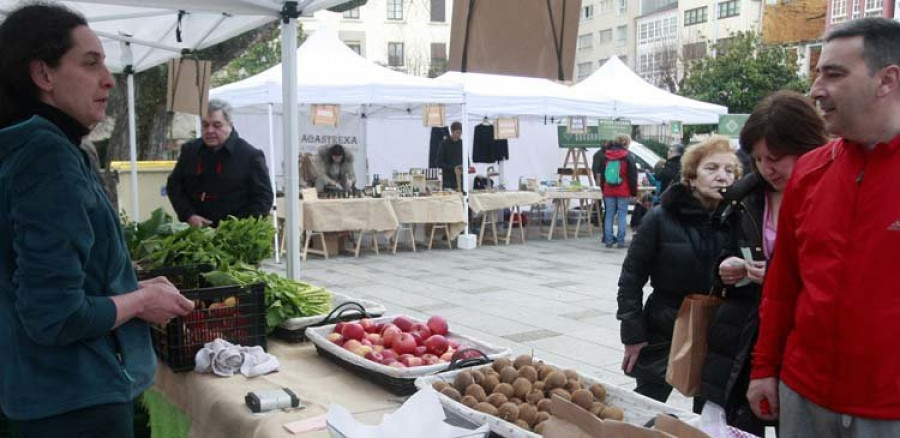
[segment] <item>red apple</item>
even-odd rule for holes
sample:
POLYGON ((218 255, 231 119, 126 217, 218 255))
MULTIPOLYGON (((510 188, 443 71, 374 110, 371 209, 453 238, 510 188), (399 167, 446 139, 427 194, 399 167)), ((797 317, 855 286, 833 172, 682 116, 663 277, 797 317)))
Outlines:
POLYGON ((447 321, 443 317, 435 315, 428 319, 427 324, 428 327, 434 335, 435 334, 445 336, 448 334, 449 330, 447 321))
POLYGON ((410 354, 414 353, 417 345, 415 340, 411 334, 407 333, 403 333, 394 343, 393 348, 400 354, 410 354))
POLYGON ((413 322, 407 317, 402 315, 397 317, 393 320, 393 324, 397 326, 401 331, 405 332, 409 332, 413 326, 413 322))
POLYGON ((399 355, 397 358, 398 361, 405 362, 408 358, 415 357, 413 354, 401 354, 403 355, 399 355))
POLYGON ((335 325, 334 332, 341 333, 343 328, 346 323, 344 322, 340 322, 335 325))
POLYGON ((386 365, 388 366, 393 363, 398 362, 396 359, 383 359, 381 362, 382 365, 386 365))
POLYGON ((390 360, 392 359, 396 361, 397 360, 399 356, 394 349, 385 349, 384 350, 380 352, 384 358, 385 361, 390 360))
POLYGON ((422 345, 424 345, 424 338, 417 332, 410 332, 409 334, 413 337, 415 341, 417 346, 422 345))
POLYGON ((377 363, 381 363, 384 359, 383 355, 377 352, 373 351, 368 353, 364 356, 364 357, 369 360, 373 361, 377 363))
POLYGON ((376 324, 375 333, 382 334, 383 334, 384 329, 390 325, 391 324, 380 323, 378 323, 376 324))
POLYGON ((365 345, 371 347, 375 345, 369 340, 364 338, 360 341, 362 345, 365 345))
POLYGON ((375 345, 372 347, 374 352, 381 353, 384 351, 385 351, 385 347, 382 345, 375 345))
POLYGON ((361 357, 365 357, 368 353, 373 353, 372 347, 364 345, 362 345, 351 351, 355 354, 361 357))
POLYGON ((424 364, 427 365, 432 365, 437 363, 441 360, 438 356, 431 354, 425 354, 420 358, 422 359, 424 364))
POLYGON ((404 368, 407 366, 401 362, 397 361, 393 361, 395 362, 391 362, 388 366, 396 368, 404 368))
POLYGON ((351 340, 347 340, 343 345, 343 348, 352 351, 362 345, 360 341, 353 339, 349 339, 351 340))
POLYGON ((366 339, 370 341, 373 345, 383 344, 382 336, 380 334, 376 333, 367 333, 366 335, 366 339))
POLYGON ((341 332, 345 339, 351 339, 362 340, 365 335, 365 331, 361 325, 353 323, 349 323, 344 325, 341 332))
POLYGON ((401 329, 393 325, 391 325, 386 328, 382 334, 382 337, 384 345, 389 348, 393 346, 403 333, 401 329))
POLYGON ((372 319, 368 318, 364 318, 360 320, 359 319, 359 323, 367 333, 375 333, 376 331, 376 325, 374 321, 372 319))
POLYGON ((424 363, 422 359, 418 357, 408 357, 405 362, 401 361, 403 363, 408 367, 413 367, 422 366, 424 363))
POLYGON ((328 335, 327 334, 326 339, 331 342, 338 345, 342 345, 344 340, 343 336, 339 333, 332 333, 328 335))
POLYGON ((420 323, 415 323, 410 331, 410 332, 417 333, 421 336, 423 340, 428 338, 433 334, 426 324, 420 323))
POLYGON ((449 347, 449 344, 444 336, 437 334, 430 337, 425 341, 425 345, 428 351, 434 354, 439 356, 447 351, 449 347))
POLYGON ((449 351, 440 356, 440 360, 448 362, 451 361, 453 354, 453 352, 449 351))
POLYGON ((448 338, 448 342, 450 349, 457 350, 459 349, 459 344, 456 340, 448 338))
POLYGON ((427 351, 427 348, 423 345, 419 345, 421 346, 416 346, 413 354, 416 356, 420 356, 424 355, 427 351))
POLYGON ((480 353, 479 353, 475 350, 470 350, 462 353, 457 356, 461 360, 472 358, 478 358, 482 357, 480 353))

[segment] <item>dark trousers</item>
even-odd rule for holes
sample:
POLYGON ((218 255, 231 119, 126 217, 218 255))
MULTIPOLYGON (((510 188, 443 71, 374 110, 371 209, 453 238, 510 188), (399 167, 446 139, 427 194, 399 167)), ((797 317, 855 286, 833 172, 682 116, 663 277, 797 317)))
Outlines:
MULTIPOLYGON (((640 394, 658 401, 666 404, 666 402, 673 389, 673 387, 667 383, 658 381, 639 378, 636 378, 637 385, 634 391, 640 394)), ((693 397, 693 409, 694 413, 701 414, 704 400, 700 397, 693 397)))
POLYGON ((134 418, 134 402, 125 403, 107 404, 85 408, 41 419, 16 422, 20 438, 57 438, 61 437, 84 438, 130 438, 134 436, 133 426, 134 418))

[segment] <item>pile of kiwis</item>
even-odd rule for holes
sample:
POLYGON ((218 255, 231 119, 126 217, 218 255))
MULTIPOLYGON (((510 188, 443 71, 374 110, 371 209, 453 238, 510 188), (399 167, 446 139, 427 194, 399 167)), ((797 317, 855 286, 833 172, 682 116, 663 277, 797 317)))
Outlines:
POLYGON ((551 396, 557 395, 574 403, 602 419, 624 420, 624 413, 620 408, 606 404, 606 388, 600 384, 585 385, 574 370, 562 370, 533 359, 531 355, 522 355, 511 361, 506 358, 497 359, 492 364, 473 370, 464 370, 458 373, 452 382, 440 380, 433 383, 433 388, 444 395, 473 409, 501 418, 526 430, 541 434, 545 421, 550 418, 551 396))

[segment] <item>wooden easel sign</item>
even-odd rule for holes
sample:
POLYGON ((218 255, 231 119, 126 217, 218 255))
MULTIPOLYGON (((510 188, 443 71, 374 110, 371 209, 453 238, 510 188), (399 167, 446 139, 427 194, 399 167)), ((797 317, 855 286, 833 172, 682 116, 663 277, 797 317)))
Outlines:
POLYGON ((586 117, 580 116, 569 116, 567 125, 569 134, 587 134, 587 122, 586 117))

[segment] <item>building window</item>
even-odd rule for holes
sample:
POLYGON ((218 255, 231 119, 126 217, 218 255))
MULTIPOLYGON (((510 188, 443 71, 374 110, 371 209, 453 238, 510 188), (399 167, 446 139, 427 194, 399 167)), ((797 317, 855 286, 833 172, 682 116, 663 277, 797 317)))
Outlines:
POLYGON ((585 34, 583 35, 579 35, 577 41, 577 50, 587 50, 592 48, 593 36, 592 34, 585 34))
POLYGON ((832 6, 831 23, 837 23, 841 22, 845 20, 847 16, 847 0, 832 0, 832 6))
POLYGON ((618 0, 618 14, 619 16, 623 16, 626 14, 627 10, 627 0, 618 0))
POLYGON ((431 43, 431 60, 429 73, 429 77, 436 77, 446 72, 447 62, 447 50, 446 43, 431 43))
POLYGON ((627 41, 627 25, 623 25, 616 28, 616 40, 618 45, 625 45, 627 41))
POLYGON ((582 21, 588 21, 592 19, 593 19, 594 13, 594 6, 592 5, 582 6, 582 13, 581 17, 582 21))
POLYGON ((592 72, 592 62, 588 61, 589 62, 577 63, 577 80, 581 80, 588 77, 592 72))
POLYGON ((716 54, 721 55, 727 53, 729 47, 734 37, 723 38, 718 40, 716 46, 716 54))
POLYGON ((690 61, 704 58, 706 55, 706 42, 696 42, 698 43, 685 44, 683 47, 683 59, 686 61, 690 61))
POLYGON ((718 18, 726 18, 735 16, 739 15, 739 0, 731 0, 718 3, 718 18))
POLYGON ((343 12, 343 18, 348 19, 359 19, 360 17, 360 12, 359 7, 357 7, 343 12))
POLYGON ((446 22, 446 9, 445 0, 431 0, 430 4, 430 8, 431 22, 441 23, 446 22))
POLYGON ((684 16, 684 26, 688 26, 707 22, 707 15, 708 7, 704 6, 705 7, 696 8, 685 11, 684 16))
POLYGON ((392 42, 388 44, 388 65, 394 67, 400 67, 404 66, 404 44, 401 42, 392 42))
POLYGON ((883 0, 865 0, 864 17, 879 17, 883 15, 883 0))
POLYGON ((606 29, 598 32, 599 40, 599 44, 601 45, 611 43, 612 39, 612 29, 606 29))
POLYGON ((387 20, 403 20, 403 7, 402 0, 387 0, 387 20))
POLYGON ((614 4, 614 0, 601 0, 600 3, 600 14, 603 15, 610 14, 613 12, 614 4))
POLYGON ((361 43, 357 41, 349 41, 345 42, 345 44, 358 55, 362 56, 361 45, 361 43))

